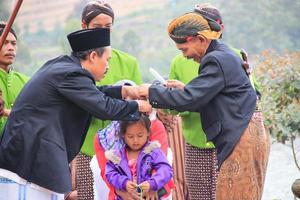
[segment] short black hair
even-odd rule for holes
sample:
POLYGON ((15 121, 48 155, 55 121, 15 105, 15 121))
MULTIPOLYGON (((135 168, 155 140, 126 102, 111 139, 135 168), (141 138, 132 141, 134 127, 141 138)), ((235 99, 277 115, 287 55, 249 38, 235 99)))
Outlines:
POLYGON ((150 126, 151 128, 151 121, 147 115, 144 114, 143 113, 138 121, 121 121, 120 124, 120 130, 119 134, 122 138, 125 134, 126 130, 128 126, 134 124, 138 123, 142 123, 146 129, 148 133, 151 133, 150 126))
MULTIPOLYGON (((3 32, 7 24, 7 23, 0 21, 0 34, 1 36, 3 32)), ((16 33, 13 28, 10 28, 10 31, 15 37, 17 40, 17 36, 16 33)))

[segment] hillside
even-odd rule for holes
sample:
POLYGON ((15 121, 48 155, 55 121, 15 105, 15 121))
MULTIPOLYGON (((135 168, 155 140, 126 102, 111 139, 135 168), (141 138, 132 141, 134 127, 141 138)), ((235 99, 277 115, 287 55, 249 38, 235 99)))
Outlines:
MULTIPOLYGON (((151 81, 151 77, 148 76, 148 68, 153 67, 159 70, 163 75, 167 75, 170 63, 173 57, 179 53, 174 44, 167 35, 166 29, 168 24, 174 17, 186 12, 193 10, 195 4, 203 2, 198 0, 187 0, 183 1, 174 0, 109 0, 116 14, 116 18, 112 35, 112 46, 127 52, 137 57, 140 63, 144 81, 151 81)), ((279 52, 300 50, 300 27, 297 20, 300 18, 300 1, 289 0, 263 1, 264 0, 247 1, 207 0, 206 2, 210 2, 220 8, 225 26, 225 30, 222 41, 227 43, 236 48, 242 48, 247 50, 251 58, 266 49, 272 49, 279 52)), ((82 8, 87 0, 69 0, 59 1, 25 0, 17 18, 16 24, 19 28, 20 41, 21 45, 17 66, 31 66, 19 69, 31 75, 43 62, 61 53, 69 53, 68 45, 66 39, 66 35, 70 32, 80 28, 80 17, 82 8)), ((2 0, 0 4, 4 2, 13 2, 9 0, 2 0)))

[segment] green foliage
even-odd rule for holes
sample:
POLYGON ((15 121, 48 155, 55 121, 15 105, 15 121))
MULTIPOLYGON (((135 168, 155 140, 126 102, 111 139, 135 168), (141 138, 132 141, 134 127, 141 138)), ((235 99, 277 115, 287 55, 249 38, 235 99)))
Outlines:
POLYGON ((261 56, 258 64, 257 65, 257 69, 258 79, 262 86, 262 96, 261 103, 266 119, 266 124, 271 131, 271 134, 281 141, 289 137, 293 137, 300 134, 300 66, 300 53, 286 53, 282 55, 269 51, 265 51, 261 56))

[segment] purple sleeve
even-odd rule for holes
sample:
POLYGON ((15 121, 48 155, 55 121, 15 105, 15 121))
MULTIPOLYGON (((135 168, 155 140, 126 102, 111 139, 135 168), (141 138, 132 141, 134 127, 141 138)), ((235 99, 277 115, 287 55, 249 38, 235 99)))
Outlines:
POLYGON ((106 177, 108 181, 115 189, 122 190, 126 190, 126 184, 130 179, 126 176, 121 174, 116 167, 111 161, 108 161, 106 165, 106 170, 105 168, 106 173, 106 177))
POLYGON ((164 187, 163 186, 167 184, 173 176, 173 172, 172 168, 168 162, 166 157, 163 152, 159 149, 156 149, 153 153, 153 167, 156 171, 151 177, 148 181, 150 185, 150 190, 155 191, 156 191, 160 189, 164 187))

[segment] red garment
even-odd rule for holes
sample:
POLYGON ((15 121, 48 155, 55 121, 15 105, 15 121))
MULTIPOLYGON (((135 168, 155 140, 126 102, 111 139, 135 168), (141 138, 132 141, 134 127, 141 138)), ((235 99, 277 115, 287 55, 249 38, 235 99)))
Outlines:
MULTIPOLYGON (((169 147, 168 142, 167 133, 163 124, 160 120, 156 119, 155 119, 151 121, 151 125, 150 130, 151 128, 151 133, 149 138, 150 142, 155 140, 157 141, 161 144, 161 148, 163 152, 167 155, 168 149, 169 147)), ((115 196, 116 197, 114 188, 109 184, 106 178, 105 173, 105 169, 106 163, 107 161, 105 157, 105 153, 99 142, 97 133, 94 138, 94 147, 96 155, 97 160, 101 171, 101 176, 106 184, 110 190, 108 200, 115 200, 115 196)), ((175 187, 174 184, 173 180, 172 180, 164 187, 167 191, 167 195, 170 194, 171 189, 175 187)))
POLYGON ((155 119, 151 121, 151 133, 149 139, 150 141, 154 141, 157 140, 161 144, 161 148, 163 152, 164 152, 166 156, 169 147, 167 133, 163 124, 160 120, 156 119, 155 119))

